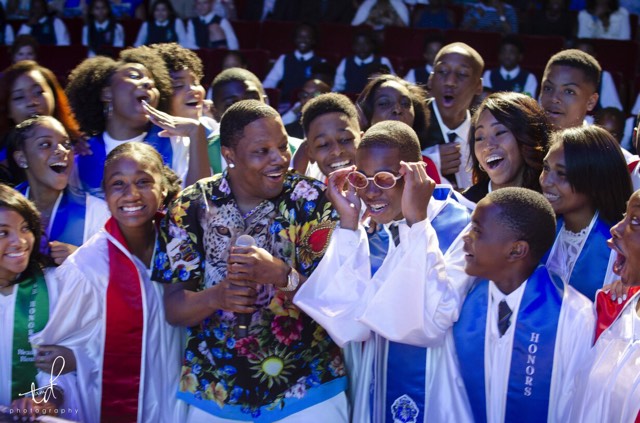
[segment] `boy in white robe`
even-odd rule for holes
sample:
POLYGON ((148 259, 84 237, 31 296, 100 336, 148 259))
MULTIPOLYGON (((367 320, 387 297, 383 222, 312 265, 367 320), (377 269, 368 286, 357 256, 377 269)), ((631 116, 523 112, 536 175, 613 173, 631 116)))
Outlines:
POLYGON ((476 422, 566 422, 576 387, 575 374, 586 362, 593 337, 594 315, 590 301, 571 287, 551 278, 546 268, 538 263, 555 238, 555 218, 553 210, 541 194, 522 188, 504 188, 491 193, 478 203, 472 217, 471 228, 463 237, 467 273, 478 278, 466 298, 453 332, 460 369, 476 422))
POLYGON ((471 421, 463 389, 443 386, 458 381, 455 362, 452 366, 440 365, 441 361, 456 358, 444 354, 441 348, 423 348, 441 345, 458 313, 467 278, 457 265, 460 286, 453 286, 444 268, 443 253, 469 222, 469 211, 455 200, 455 196, 449 187, 438 187, 426 174, 417 137, 410 127, 400 122, 386 121, 375 125, 366 132, 356 152, 357 171, 353 165, 336 171, 329 176, 329 191, 334 205, 340 214, 341 222, 320 265, 298 292, 293 301, 321 324, 338 344, 344 346, 346 359, 350 364, 350 382, 353 405, 353 421, 471 421), (363 226, 358 224, 362 199, 367 212, 378 225, 378 230, 367 236, 363 226), (344 186, 350 187, 346 194, 342 192, 344 186))

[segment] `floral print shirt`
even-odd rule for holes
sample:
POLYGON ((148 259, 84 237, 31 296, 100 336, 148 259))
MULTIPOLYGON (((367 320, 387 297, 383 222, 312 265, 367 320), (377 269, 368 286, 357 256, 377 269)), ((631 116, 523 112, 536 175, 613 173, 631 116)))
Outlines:
MULTIPOLYGON (((279 419, 337 395, 346 388, 345 372, 341 352, 322 327, 292 304, 292 296, 269 285, 260 285, 256 305, 247 337, 237 340, 234 332, 236 321, 234 313, 218 310, 197 326, 187 328, 186 350, 178 397, 199 408, 222 417, 240 420, 271 421, 279 419)), ((247 226, 232 195, 225 174, 204 179, 185 189, 171 207, 160 228, 159 241, 154 263, 153 280, 170 283, 197 280, 199 291, 211 287, 224 280, 230 248, 241 233, 251 235, 260 246, 308 277, 323 255, 338 217, 324 195, 321 183, 294 173, 287 173, 283 191, 277 198, 260 203, 247 226)))

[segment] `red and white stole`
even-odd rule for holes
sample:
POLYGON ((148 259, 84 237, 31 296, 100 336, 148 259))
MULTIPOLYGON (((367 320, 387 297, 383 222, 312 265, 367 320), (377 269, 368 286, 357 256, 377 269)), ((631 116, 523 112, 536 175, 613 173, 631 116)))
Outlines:
POLYGON ((110 236, 108 245, 109 263, 109 279, 106 297, 106 329, 102 376, 101 422, 137 422, 141 379, 144 329, 144 315, 143 294, 138 270, 132 259, 126 242, 115 219, 111 218, 105 223, 105 229, 110 236))

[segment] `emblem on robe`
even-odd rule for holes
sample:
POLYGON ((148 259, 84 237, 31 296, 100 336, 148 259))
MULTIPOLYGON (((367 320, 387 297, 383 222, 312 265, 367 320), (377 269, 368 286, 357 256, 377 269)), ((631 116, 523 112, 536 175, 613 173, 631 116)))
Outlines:
POLYGON ((395 400, 391 406, 391 410, 393 418, 394 423, 416 423, 419 412, 419 410, 416 404, 408 395, 404 394, 395 400))

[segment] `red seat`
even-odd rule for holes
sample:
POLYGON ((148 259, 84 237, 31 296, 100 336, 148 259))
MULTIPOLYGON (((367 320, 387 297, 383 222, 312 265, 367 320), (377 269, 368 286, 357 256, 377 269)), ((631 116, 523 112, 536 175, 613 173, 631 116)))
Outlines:
POLYGON ((390 55, 406 58, 422 58, 424 49, 424 41, 427 36, 440 35, 443 33, 438 29, 430 29, 390 26, 385 28, 384 33, 384 44, 381 51, 383 55, 389 56, 390 55))
POLYGON ((84 24, 84 20, 80 18, 64 18, 63 21, 67 28, 70 38, 71 44, 82 44, 82 32, 84 24))
MULTIPOLYGON (((212 81, 222 69, 222 61, 228 51, 224 49, 200 49, 195 51, 202 61, 205 73, 202 83, 208 87, 212 81)), ((239 52, 246 58, 248 65, 248 70, 252 71, 261 81, 266 75, 269 59, 269 51, 258 49, 240 49, 239 52)))
POLYGON ((264 21, 260 28, 259 42, 260 48, 268 50, 272 59, 276 59, 282 54, 291 52, 296 48, 293 41, 294 33, 294 29, 297 24, 296 22, 280 21, 264 21))
POLYGON ((331 52, 341 57, 344 57, 352 54, 352 41, 354 33, 358 30, 357 27, 348 24, 332 23, 322 23, 318 25, 318 41, 316 49, 326 52, 331 52))
POLYGON ((455 29, 451 29, 444 32, 446 44, 456 42, 462 42, 467 44, 474 48, 483 58, 486 65, 485 67, 488 68, 488 63, 497 63, 498 59, 498 46, 502 38, 501 34, 496 32, 478 31, 455 29))
POLYGON ((69 74, 73 69, 87 57, 88 53, 88 49, 81 45, 72 45, 70 46, 52 46, 40 47, 38 53, 38 61, 41 65, 50 69, 58 78, 64 87, 69 74))
POLYGON ((255 49, 259 47, 260 22, 237 20, 233 20, 231 24, 237 37, 240 48, 245 49, 255 49))
POLYGON ((137 38, 138 33, 143 21, 138 19, 125 19, 118 21, 123 27, 125 37, 125 41, 124 46, 132 46, 137 38))
POLYGON ((545 66, 550 57, 563 49, 565 45, 565 41, 564 37, 558 36, 549 36, 527 35, 518 35, 524 46, 523 62, 520 64, 524 67, 530 67, 545 66))
POLYGON ((638 61, 638 43, 633 41, 607 40, 603 39, 591 39, 596 51, 597 58, 603 68, 613 73, 617 71, 621 72, 627 80, 632 81, 636 74, 638 61))

